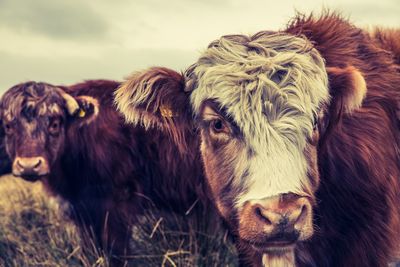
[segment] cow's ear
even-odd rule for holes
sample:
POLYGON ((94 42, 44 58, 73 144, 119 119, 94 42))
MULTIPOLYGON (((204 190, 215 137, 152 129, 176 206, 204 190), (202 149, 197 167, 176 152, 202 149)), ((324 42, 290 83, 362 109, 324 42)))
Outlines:
POLYGON ((170 69, 159 67, 154 67, 144 71, 133 73, 119 88, 115 94, 115 102, 119 111, 125 116, 126 121, 137 126, 142 126, 148 129, 153 128, 166 132, 178 145, 182 145, 186 144, 187 132, 191 130, 191 115, 189 103, 189 93, 185 92, 185 84, 183 75, 170 69))
POLYGON ((100 106, 98 100, 90 96, 88 96, 82 95, 84 96, 79 96, 75 97, 76 100, 78 104, 79 108, 75 115, 76 119, 87 124, 91 122, 96 119, 99 113, 100 106))
POLYGON ((323 147, 336 125, 338 125, 344 114, 350 114, 362 106, 363 101, 367 93, 367 89, 366 82, 362 73, 356 68, 352 66, 349 66, 344 68, 334 67, 327 67, 327 70, 329 82, 329 88, 331 99, 330 104, 324 108, 327 109, 324 116, 321 116, 322 120, 320 123, 320 130, 324 133, 319 143, 323 147))
POLYGON ((350 113, 356 109, 362 106, 363 101, 366 96, 367 92, 367 87, 366 82, 362 73, 356 68, 352 66, 349 66, 344 68, 334 67, 328 67, 327 70, 329 80, 330 94, 332 99, 331 103, 332 107, 338 112, 345 113, 350 113))
POLYGON ((72 119, 81 123, 85 123, 86 124, 91 122, 98 116, 99 112, 99 105, 98 100, 90 96, 84 96, 86 95, 74 97, 67 93, 63 91, 61 94, 64 99, 66 107, 68 113, 72 119))

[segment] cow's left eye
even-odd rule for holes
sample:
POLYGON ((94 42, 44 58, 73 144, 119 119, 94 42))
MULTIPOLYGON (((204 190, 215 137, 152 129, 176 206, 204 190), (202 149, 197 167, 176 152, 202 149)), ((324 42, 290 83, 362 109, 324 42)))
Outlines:
POLYGON ((59 119, 55 119, 51 121, 49 126, 49 130, 50 134, 55 135, 59 134, 61 127, 61 121, 59 119))
POLYGON ((210 122, 210 126, 212 133, 217 134, 221 134, 221 133, 225 134, 229 134, 230 132, 229 126, 227 126, 225 122, 221 119, 215 119, 210 122))

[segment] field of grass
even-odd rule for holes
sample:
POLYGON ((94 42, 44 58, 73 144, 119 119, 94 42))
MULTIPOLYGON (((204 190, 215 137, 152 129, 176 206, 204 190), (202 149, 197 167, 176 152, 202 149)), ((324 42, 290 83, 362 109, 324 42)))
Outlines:
MULTIPOLYGON (((65 204, 56 199, 50 197, 44 192, 40 183, 27 183, 11 176, 0 177, 0 266, 13 266, 17 267, 32 266, 65 266, 104 267, 108 266, 108 259, 107 254, 100 251, 93 245, 83 245, 82 239, 74 226, 65 215, 65 204)), ((147 215, 140 218, 140 223, 132 228, 132 243, 133 253, 127 262, 127 266, 236 266, 237 262, 234 247, 227 237, 226 230, 214 225, 207 225, 206 220, 201 220, 194 218, 188 220, 176 214, 166 214, 159 211, 150 211, 147 215)))

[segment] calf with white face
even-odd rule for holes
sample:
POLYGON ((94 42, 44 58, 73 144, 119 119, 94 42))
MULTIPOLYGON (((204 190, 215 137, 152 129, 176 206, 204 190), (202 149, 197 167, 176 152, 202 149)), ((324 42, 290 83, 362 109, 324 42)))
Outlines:
POLYGON ((212 43, 195 64, 186 73, 188 91, 192 91, 191 102, 195 117, 200 127, 201 143, 200 148, 204 163, 207 180, 218 211, 226 220, 239 240, 239 250, 243 255, 242 259, 244 264, 250 262, 254 265, 277 266, 294 265, 294 250, 297 242, 309 239, 313 234, 313 207, 315 203, 315 193, 319 184, 319 175, 317 157, 320 131, 324 131, 327 124, 324 114, 331 102, 328 86, 328 72, 334 81, 334 77, 345 82, 350 92, 343 107, 347 112, 361 104, 366 91, 365 82, 360 72, 351 67, 344 69, 326 69, 323 58, 307 39, 282 33, 261 32, 251 37, 238 35, 226 36, 212 43))
MULTIPOLYGON (((137 86, 128 91, 120 89, 117 101, 121 111, 133 121, 168 132, 181 128, 183 137, 197 131, 200 143, 199 148, 186 143, 187 148, 201 154, 202 162, 193 162, 194 166, 203 164, 209 194, 216 208, 229 226, 239 251, 241 264, 247 266, 385 266, 398 248, 400 227, 400 158, 399 104, 400 98, 398 68, 390 54, 378 47, 369 35, 333 13, 318 18, 298 16, 283 32, 261 32, 252 36, 236 35, 224 36, 210 44, 196 63, 185 72, 185 86, 173 82, 180 74, 164 68, 155 68, 133 75, 128 83, 133 81, 137 86), (162 119, 166 109, 169 120, 162 119)), ((185 143, 185 138, 173 139, 179 143, 185 143)))

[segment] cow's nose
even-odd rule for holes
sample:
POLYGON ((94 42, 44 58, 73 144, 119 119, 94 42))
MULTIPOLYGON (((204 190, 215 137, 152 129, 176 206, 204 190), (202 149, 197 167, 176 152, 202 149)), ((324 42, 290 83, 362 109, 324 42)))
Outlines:
POLYGON ((283 201, 279 198, 264 199, 257 201, 253 201, 248 212, 249 218, 250 216, 259 230, 264 235, 266 239, 272 242, 293 242, 297 240, 301 232, 310 227, 312 215, 312 209, 310 201, 304 197, 300 197, 287 201, 283 201))
POLYGON ((304 202, 299 205, 295 205, 295 207, 281 208, 275 209, 266 205, 266 206, 256 203, 258 204, 253 205, 254 213, 257 220, 259 220, 269 228, 273 228, 277 231, 283 231, 290 230, 290 228, 302 228, 302 224, 304 223, 304 219, 308 216, 309 210, 310 208, 304 202))
POLYGON ((45 159, 42 157, 17 157, 14 162, 13 169, 13 173, 18 176, 39 176, 47 174, 49 170, 48 171, 48 166, 45 159))

